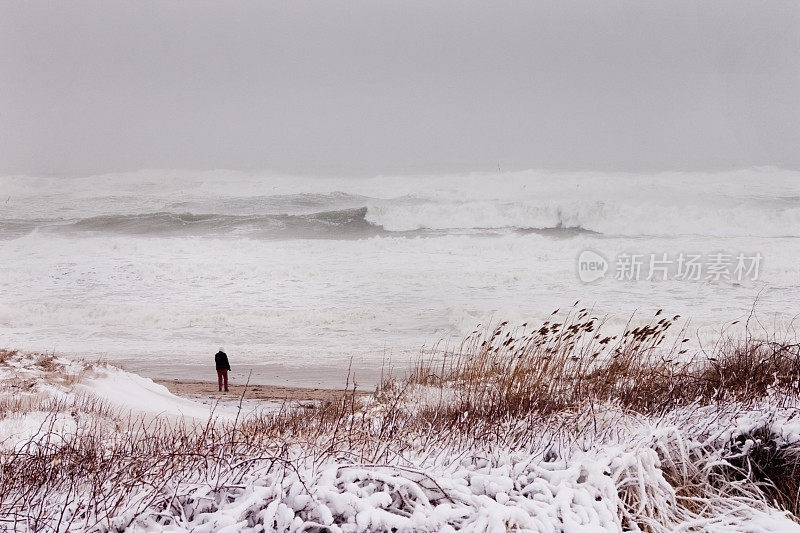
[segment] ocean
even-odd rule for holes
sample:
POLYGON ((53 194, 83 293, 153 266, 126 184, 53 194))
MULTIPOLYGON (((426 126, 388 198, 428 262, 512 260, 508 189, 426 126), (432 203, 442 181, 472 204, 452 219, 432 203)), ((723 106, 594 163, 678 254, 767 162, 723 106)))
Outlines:
POLYGON ((63 353, 108 360, 152 378, 212 379, 213 354, 222 346, 230 356, 234 379, 303 386, 343 386, 348 377, 368 387, 389 369, 401 371, 425 351, 455 345, 466 333, 502 321, 533 324, 576 304, 620 327, 631 318, 647 320, 658 310, 683 316, 698 350, 724 331, 736 331, 753 312, 750 327, 766 333, 785 332, 800 310, 800 173, 767 168, 715 173, 612 174, 529 171, 358 179, 298 177, 234 172, 145 171, 80 178, 0 177, 0 347, 63 353))

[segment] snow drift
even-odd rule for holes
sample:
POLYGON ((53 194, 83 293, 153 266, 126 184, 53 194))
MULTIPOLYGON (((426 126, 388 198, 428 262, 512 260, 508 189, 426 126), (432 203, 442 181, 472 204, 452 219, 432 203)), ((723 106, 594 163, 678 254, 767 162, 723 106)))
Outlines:
POLYGON ((601 335, 598 322, 577 309, 562 320, 531 329, 498 327, 469 337, 443 361, 423 361, 409 379, 388 379, 365 399, 352 393, 316 408, 203 421, 203 408, 169 394, 148 380, 106 367, 98 368, 65 359, 0 351, 0 379, 3 385, 0 458, 0 525, 12 530, 83 531, 457 531, 718 531, 767 532, 800 531, 796 516, 800 446, 798 387, 800 360, 797 344, 748 338, 739 343, 720 343, 706 361, 672 364, 668 352, 654 352, 674 320, 660 319, 623 333, 615 342, 601 335))

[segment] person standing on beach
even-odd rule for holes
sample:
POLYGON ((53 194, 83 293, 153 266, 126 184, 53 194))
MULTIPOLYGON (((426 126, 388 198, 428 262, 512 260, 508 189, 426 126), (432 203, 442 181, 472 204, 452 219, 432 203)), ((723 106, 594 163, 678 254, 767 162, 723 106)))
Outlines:
POLYGON ((226 354, 221 347, 215 355, 215 362, 218 378, 219 391, 223 391, 223 382, 224 384, 224 391, 228 393, 228 371, 231 370, 229 362, 226 354))

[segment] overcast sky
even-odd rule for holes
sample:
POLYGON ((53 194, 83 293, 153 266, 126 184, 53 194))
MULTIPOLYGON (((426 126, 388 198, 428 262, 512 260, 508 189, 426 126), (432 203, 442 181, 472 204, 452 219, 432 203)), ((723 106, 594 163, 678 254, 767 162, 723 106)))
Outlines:
POLYGON ((442 172, 531 168, 639 171, 714 170, 761 165, 800 168, 800 2, 646 2, 485 2, 405 1, 167 2, 38 2, 0 2, 0 173, 73 175, 152 168, 271 170, 299 174, 354 175, 442 172))

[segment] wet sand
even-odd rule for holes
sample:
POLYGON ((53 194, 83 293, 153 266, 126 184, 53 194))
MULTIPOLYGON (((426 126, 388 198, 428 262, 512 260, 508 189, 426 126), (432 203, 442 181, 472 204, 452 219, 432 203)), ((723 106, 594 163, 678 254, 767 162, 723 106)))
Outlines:
MULTIPOLYGON (((165 386, 175 395, 196 399, 200 398, 221 399, 227 401, 238 400, 244 393, 244 400, 259 400, 273 402, 316 402, 336 401, 346 392, 341 389, 288 387, 265 385, 250 385, 246 387, 242 384, 230 385, 228 392, 218 392, 217 382, 178 380, 157 380, 156 382, 165 386)), ((356 391, 357 395, 367 394, 363 391, 356 391)))

